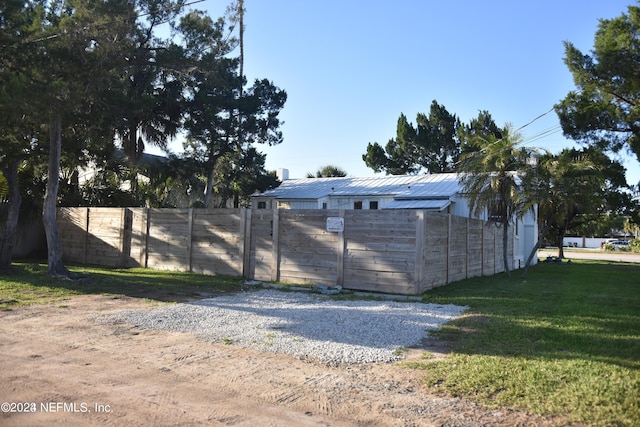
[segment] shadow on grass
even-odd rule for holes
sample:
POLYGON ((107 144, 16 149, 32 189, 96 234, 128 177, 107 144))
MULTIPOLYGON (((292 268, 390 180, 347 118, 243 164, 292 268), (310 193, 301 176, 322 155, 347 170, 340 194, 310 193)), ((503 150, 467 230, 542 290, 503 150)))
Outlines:
POLYGON ((640 370, 640 265, 634 264, 598 262, 575 262, 568 264, 540 264, 531 270, 526 280, 496 276, 471 279, 459 282, 428 292, 424 298, 431 302, 470 306, 468 314, 446 325, 434 335, 439 339, 453 343, 453 351, 459 353, 539 359, 581 359, 603 362, 640 370))
POLYGON ((81 294, 113 294, 164 302, 183 302, 236 292, 241 289, 242 278, 225 276, 209 276, 186 272, 149 270, 150 269, 109 269, 101 267, 68 266, 69 270, 79 275, 80 279, 72 280, 52 277, 47 274, 47 265, 40 263, 15 263, 14 273, 0 276, 0 306, 9 307, 16 304, 20 305, 51 302, 81 294))

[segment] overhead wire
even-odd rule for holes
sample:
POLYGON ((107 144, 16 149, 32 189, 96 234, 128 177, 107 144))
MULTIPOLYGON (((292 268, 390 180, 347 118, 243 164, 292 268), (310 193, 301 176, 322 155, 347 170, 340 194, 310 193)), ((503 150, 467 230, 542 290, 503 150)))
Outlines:
MULTIPOLYGON (((546 130, 542 131, 530 138, 524 139, 515 145, 523 145, 543 138, 557 132, 562 129, 560 125, 556 125, 546 130)), ((525 124, 516 129, 515 132, 518 132, 526 127, 530 125, 554 111, 556 107, 551 107, 550 109, 534 118, 525 124)), ((492 146, 501 142, 504 138, 500 138, 476 151, 469 154, 471 156, 475 156, 483 153, 492 146)), ((453 164, 456 166, 463 162, 459 160, 453 164)))
POLYGON ((527 138, 521 142, 522 146, 539 140, 558 133, 562 131, 561 125, 556 125, 544 130, 543 130, 538 133, 531 136, 531 137, 527 138))
POLYGON ((541 118, 554 111, 555 107, 551 107, 549 110, 544 113, 541 114, 516 130, 516 132, 517 132, 528 126, 541 118))

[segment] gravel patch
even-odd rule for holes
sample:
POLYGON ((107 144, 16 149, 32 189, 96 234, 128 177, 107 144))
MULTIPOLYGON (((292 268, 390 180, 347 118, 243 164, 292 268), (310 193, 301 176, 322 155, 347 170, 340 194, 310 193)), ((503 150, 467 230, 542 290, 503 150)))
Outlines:
POLYGON ((193 333, 203 340, 254 348, 263 351, 293 355, 302 359, 311 358, 331 364, 343 363, 347 364, 396 361, 402 358, 402 349, 419 345, 428 332, 462 314, 468 308, 460 306, 386 301, 354 300, 338 300, 322 295, 298 292, 284 292, 273 290, 261 290, 172 305, 168 305, 147 310, 127 311, 103 317, 102 321, 106 323, 128 323, 139 328, 193 333))

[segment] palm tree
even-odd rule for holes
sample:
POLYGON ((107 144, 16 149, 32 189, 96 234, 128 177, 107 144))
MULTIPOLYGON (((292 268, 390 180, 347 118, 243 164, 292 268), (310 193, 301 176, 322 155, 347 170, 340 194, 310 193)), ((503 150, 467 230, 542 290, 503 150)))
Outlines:
POLYGON ((620 186, 620 182, 624 180, 624 170, 618 162, 612 161, 603 153, 592 148, 586 148, 582 150, 565 149, 556 156, 546 155, 541 158, 539 173, 542 175, 539 198, 540 220, 558 248, 558 257, 563 258, 563 239, 567 231, 582 223, 586 215, 596 215, 604 213, 611 207, 607 205, 607 194, 620 186))
POLYGON ((322 167, 317 171, 315 175, 311 173, 307 173, 307 178, 317 178, 338 177, 346 177, 348 173, 339 167, 332 165, 327 165, 322 167))
POLYGON ((487 214, 488 221, 502 226, 503 234, 503 253, 504 267, 506 274, 510 277, 510 272, 508 260, 508 230, 510 222, 526 212, 525 203, 521 189, 521 178, 518 173, 525 170, 535 150, 527 148, 516 148, 523 140, 522 135, 513 130, 511 125, 507 124, 501 133, 500 138, 493 134, 486 133, 478 135, 470 141, 472 151, 462 156, 459 169, 461 173, 460 182, 463 187, 463 192, 469 196, 470 211, 476 216, 481 217, 487 214))

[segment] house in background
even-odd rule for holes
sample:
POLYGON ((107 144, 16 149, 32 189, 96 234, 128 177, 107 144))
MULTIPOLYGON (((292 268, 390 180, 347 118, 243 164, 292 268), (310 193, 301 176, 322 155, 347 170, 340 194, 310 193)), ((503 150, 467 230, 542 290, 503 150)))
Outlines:
MULTIPOLYGON (((421 175, 403 175, 372 177, 344 177, 322 178, 287 179, 287 170, 279 171, 283 181, 279 187, 252 195, 252 209, 361 209, 365 210, 412 209, 440 212, 451 215, 488 220, 487 212, 478 217, 471 214, 467 198, 463 193, 458 174, 452 173, 421 175)), ((537 218, 534 212, 529 212, 521 219, 514 221, 514 264, 516 268, 523 266, 530 252, 536 243, 538 232, 537 218)))

